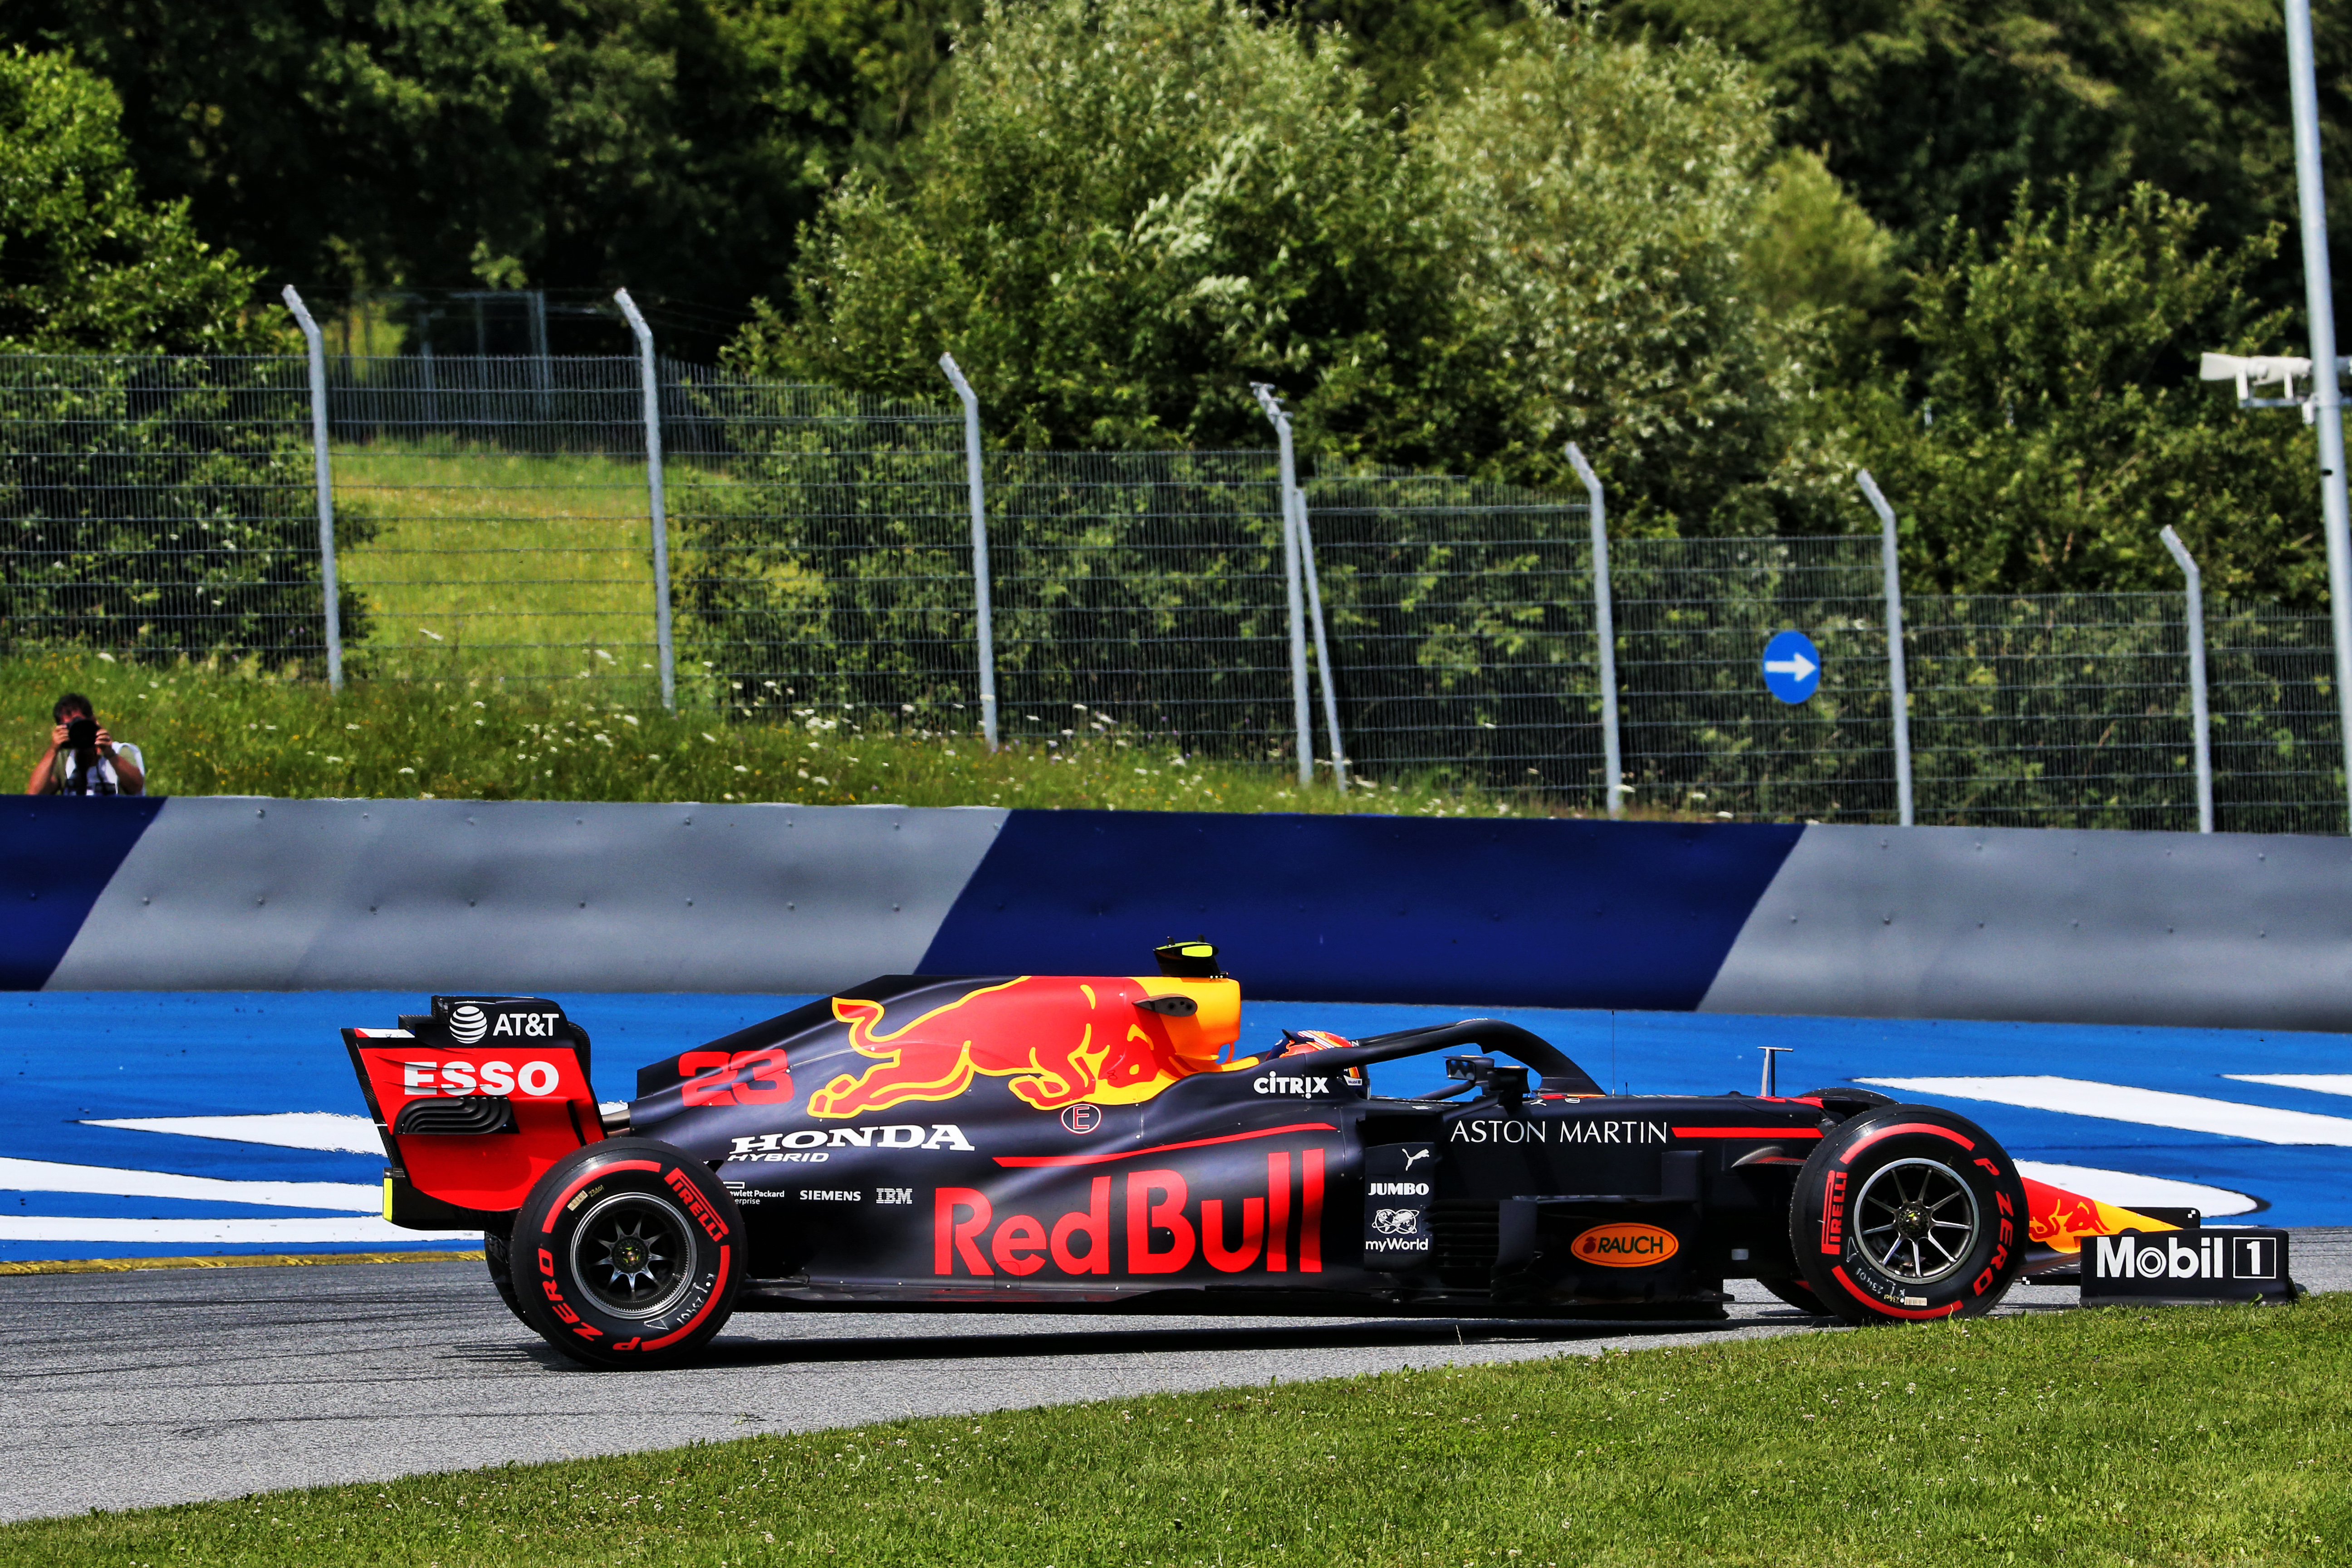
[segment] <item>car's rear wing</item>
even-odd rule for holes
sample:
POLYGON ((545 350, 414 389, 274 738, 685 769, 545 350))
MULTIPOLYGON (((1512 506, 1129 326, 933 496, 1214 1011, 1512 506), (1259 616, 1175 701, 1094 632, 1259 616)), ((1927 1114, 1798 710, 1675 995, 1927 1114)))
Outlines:
POLYGON ((344 1041, 387 1152, 384 1218, 396 1225, 423 1229, 490 1228, 503 1225, 522 1204, 535 1180, 566 1152, 606 1136, 589 1076, 589 1040, 555 1003, 527 997, 435 996, 427 1015, 404 1016, 397 1029, 345 1028, 344 1041))

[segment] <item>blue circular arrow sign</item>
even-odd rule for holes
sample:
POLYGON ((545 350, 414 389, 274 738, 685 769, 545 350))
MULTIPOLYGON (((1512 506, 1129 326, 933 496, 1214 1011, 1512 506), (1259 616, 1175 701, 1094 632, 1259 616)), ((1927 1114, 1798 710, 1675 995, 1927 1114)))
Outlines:
POLYGON ((1821 657, 1814 644, 1801 633, 1790 629, 1776 634, 1768 643, 1762 659, 1762 671, 1769 691, 1781 702, 1793 705, 1806 702, 1818 689, 1822 669, 1821 657))

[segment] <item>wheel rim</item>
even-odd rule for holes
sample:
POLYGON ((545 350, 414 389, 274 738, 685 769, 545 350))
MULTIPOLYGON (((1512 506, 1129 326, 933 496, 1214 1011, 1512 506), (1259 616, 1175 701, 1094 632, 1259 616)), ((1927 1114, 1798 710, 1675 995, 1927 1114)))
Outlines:
POLYGON ((1961 1268, 1977 1237, 1979 1218, 1976 1196, 1968 1183, 1949 1166, 1933 1159, 1915 1158, 1894 1162, 1873 1173, 1863 1185, 1854 1204, 1856 1246, 1874 1268, 1908 1283, 1925 1285, 1961 1268))
POLYGON ((695 1251, 686 1215, 667 1200, 642 1193, 612 1194, 591 1207, 574 1230, 570 1248, 573 1277, 603 1310, 621 1318, 642 1319, 656 1316, 677 1301, 689 1287, 695 1251))

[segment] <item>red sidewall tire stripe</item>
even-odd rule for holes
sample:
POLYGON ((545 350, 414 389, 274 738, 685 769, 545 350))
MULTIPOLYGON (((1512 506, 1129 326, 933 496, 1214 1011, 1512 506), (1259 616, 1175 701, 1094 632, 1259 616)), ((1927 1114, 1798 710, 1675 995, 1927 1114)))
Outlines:
POLYGON ((659 1161, 625 1160, 596 1164, 578 1178, 550 1204, 541 1228, 542 1234, 551 1234, 557 1219, 575 1194, 590 1184, 621 1172, 633 1171, 658 1171, 663 1167, 659 1161))
POLYGON ((1906 1133, 1931 1133, 1947 1139, 1972 1152, 1976 1148, 1976 1142, 1952 1130, 1929 1122, 1899 1122, 1873 1127, 1837 1156, 1839 1164, 1850 1164, 1855 1156, 1884 1137, 1906 1133))
MULTIPOLYGON (((2022 1190, 2012 1163, 1996 1142, 1975 1124, 1938 1107, 1909 1105, 1875 1108, 1831 1131, 1800 1171, 1789 1210, 1790 1242, 1801 1273, 1825 1305, 1852 1321, 1927 1321, 1978 1315, 1998 1301, 2024 1265, 2021 1234, 1971 1244, 1992 1248, 1969 1264, 1953 1300, 1937 1301, 1951 1279, 1915 1291, 1937 1304, 1909 1307, 1867 1290, 1846 1267, 1859 1215, 1848 1207, 1847 1184, 1858 1163, 1870 1166, 1914 1153, 1948 1164, 2000 1212, 1990 1222, 2002 1228, 2023 1224, 2022 1190), (1885 1140, 1914 1138, 1908 1149, 1885 1150, 1885 1140), (1832 1203, 1841 1216, 1831 1246, 1832 1203), (1971 1279, 1985 1287, 1970 1289, 1971 1279)), ((1884 1279, 1897 1300, 1905 1293, 1894 1279, 1884 1279)))
POLYGON ((544 1289, 522 1293, 530 1310, 524 1321, 561 1352, 591 1364, 615 1367, 666 1364, 716 1331, 732 1312, 731 1296, 742 1268, 740 1259, 741 1221, 725 1190, 698 1169, 682 1152, 651 1140, 632 1140, 635 1148, 588 1146, 570 1158, 579 1163, 550 1172, 542 1180, 545 1201, 534 1191, 519 1220, 537 1207, 541 1220, 530 1236, 541 1260, 533 1276, 545 1275, 544 1289), (716 1255, 706 1253, 709 1293, 689 1321, 654 1340, 642 1339, 643 1327, 606 1317, 590 1301, 571 1300, 573 1281, 551 1260, 562 1221, 582 1191, 619 1176, 622 1185, 682 1206, 688 1229, 716 1255), (541 1299, 546 1290, 561 1290, 564 1294, 541 1299))
POLYGON ((1890 1316, 1911 1320, 1934 1320, 1958 1312, 1967 1303, 1966 1298, 1958 1299, 1943 1307, 1927 1310, 1906 1309, 1891 1306, 1863 1291, 1850 1279, 1841 1264, 1832 1267, 1832 1275, 1847 1293, 1874 1314, 1890 1316))

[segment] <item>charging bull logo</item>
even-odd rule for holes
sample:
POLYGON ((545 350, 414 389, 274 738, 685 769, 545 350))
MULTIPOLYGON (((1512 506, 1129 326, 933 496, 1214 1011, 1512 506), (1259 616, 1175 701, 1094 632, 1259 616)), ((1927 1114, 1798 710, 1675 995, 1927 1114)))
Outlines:
POLYGON ((2147 1232, 2176 1229, 2165 1222, 2026 1177, 2030 1239, 2063 1253, 2078 1253, 2085 1237, 2116 1235, 2127 1228, 2147 1232))
POLYGON ((936 1101, 958 1097, 981 1075, 1007 1078, 1012 1093, 1034 1109, 1051 1110, 1079 1102, 1127 1104, 1146 1100, 1171 1083, 1199 1072, 1221 1069, 1215 1053, 1239 1037, 1239 990, 1232 981, 1024 976, 981 988, 885 1034, 876 1034, 885 1011, 882 1004, 844 996, 833 999, 834 1016, 849 1025, 852 1046, 878 1063, 859 1076, 841 1074, 810 1096, 807 1109, 817 1118, 845 1118, 913 1100, 936 1101))

